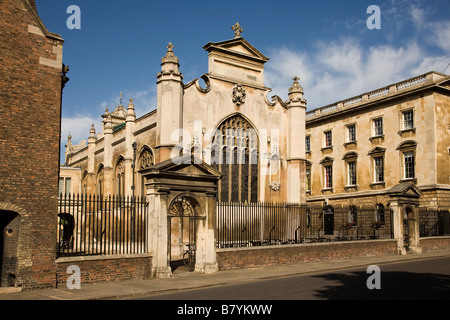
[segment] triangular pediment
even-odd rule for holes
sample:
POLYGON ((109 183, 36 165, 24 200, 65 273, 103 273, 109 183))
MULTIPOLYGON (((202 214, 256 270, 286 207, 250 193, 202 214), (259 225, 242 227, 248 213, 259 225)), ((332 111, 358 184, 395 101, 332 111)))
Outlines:
POLYGON ((242 37, 238 37, 233 39, 220 42, 210 42, 202 48, 210 53, 215 51, 239 56, 242 58, 248 58, 246 59, 256 60, 262 63, 268 62, 266 61, 270 60, 246 40, 242 37))
POLYGON ((205 162, 198 158, 191 155, 186 155, 184 156, 176 157, 162 162, 152 166, 140 172, 145 175, 151 174, 155 174, 164 175, 164 174, 173 175, 195 177, 207 177, 220 179, 221 174, 205 162))
POLYGON ((422 193, 414 183, 410 182, 402 182, 390 189, 389 194, 392 196, 405 196, 409 197, 418 198, 422 195, 422 193))

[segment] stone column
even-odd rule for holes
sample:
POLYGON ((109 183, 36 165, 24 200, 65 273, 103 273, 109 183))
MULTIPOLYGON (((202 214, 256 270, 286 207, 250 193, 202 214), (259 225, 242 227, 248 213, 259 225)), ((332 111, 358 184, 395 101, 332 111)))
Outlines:
POLYGON ((114 177, 112 159, 112 144, 113 132, 112 117, 110 112, 106 108, 105 114, 106 120, 104 120, 104 153, 103 151, 104 156, 103 160, 104 170, 104 178, 103 195, 112 195, 114 190, 113 185, 114 177))
POLYGON ((95 194, 95 186, 96 182, 95 179, 96 175, 95 170, 95 146, 97 138, 96 137, 96 132, 94 124, 93 123, 90 130, 90 134, 88 140, 88 163, 87 167, 86 186, 86 194, 89 195, 95 194))
POLYGON ((183 95, 184 91, 182 82, 183 77, 179 70, 179 59, 174 55, 173 50, 174 46, 169 42, 166 55, 162 60, 161 67, 161 71, 157 76, 157 123, 158 123, 156 135, 156 142, 155 153, 156 163, 162 162, 180 154, 174 154, 173 149, 183 142, 176 131, 183 128, 182 108, 183 102, 183 95))
POLYGON ((420 254, 421 252, 422 254, 422 249, 420 243, 419 234, 420 236, 419 225, 419 213, 418 206, 413 206, 415 207, 410 206, 412 210, 412 211, 408 217, 408 233, 409 241, 408 250, 412 252, 420 254))
POLYGON ((170 253, 168 239, 168 193, 164 192, 160 192, 150 188, 147 191, 147 196, 149 204, 148 235, 148 249, 153 253, 152 264, 152 277, 157 278, 168 278, 173 277, 169 263, 170 259, 169 255, 170 253))
POLYGON ((403 214, 402 205, 397 200, 393 200, 392 202, 391 200, 389 207, 391 208, 393 216, 392 221, 393 236, 394 238, 397 242, 397 250, 398 254, 404 255, 406 254, 406 250, 404 246, 403 227, 403 214))
POLYGON ((288 113, 288 129, 287 172, 287 201, 293 203, 306 203, 306 185, 305 181, 306 177, 306 164, 305 137, 306 127, 305 123, 306 115, 306 101, 303 97, 303 89, 298 82, 300 78, 296 77, 293 79, 294 83, 289 90, 289 99, 287 103, 288 113))
POLYGON ((134 170, 133 165, 134 155, 133 144, 135 141, 134 134, 136 117, 134 108, 133 99, 130 99, 130 102, 128 106, 126 121, 125 136, 126 151, 125 152, 125 196, 133 196, 133 182, 134 170))
POLYGON ((213 273, 218 271, 218 266, 216 258, 216 242, 215 231, 216 209, 216 194, 206 194, 205 199, 203 211, 204 213, 204 218, 198 221, 198 225, 196 239, 197 246, 195 271, 208 274, 213 273))

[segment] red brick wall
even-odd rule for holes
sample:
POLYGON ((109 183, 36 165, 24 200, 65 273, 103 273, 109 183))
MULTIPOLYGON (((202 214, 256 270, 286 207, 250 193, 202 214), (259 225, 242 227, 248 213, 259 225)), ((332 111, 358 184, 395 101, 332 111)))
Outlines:
POLYGON ((54 38, 28 32, 29 25, 39 27, 38 23, 23 0, 1 0, 0 5, 0 163, 0 203, 13 205, 22 208, 19 241, 17 278, 19 285, 36 287, 52 285, 55 280, 55 263, 57 197, 59 162, 60 124, 61 108, 61 68, 54 68, 40 64, 40 57, 56 60, 56 55, 53 51, 53 46, 63 42, 54 38))
POLYGON ((447 237, 444 236, 440 237, 434 237, 420 238, 420 244, 422 248, 423 252, 435 251, 436 250, 448 250, 450 247, 450 237, 447 237))
POLYGON ((380 240, 378 241, 365 241, 341 242, 278 246, 273 246, 237 249, 220 249, 217 253, 217 259, 220 270, 249 267, 277 265, 278 264, 286 264, 335 260, 368 256, 387 255, 393 255, 397 254, 397 244, 395 240, 380 240))
POLYGON ((69 275, 72 275, 67 273, 67 267, 74 265, 80 267, 80 281, 81 285, 103 282, 107 282, 129 280, 138 280, 150 278, 151 274, 151 264, 152 258, 148 255, 146 256, 138 255, 134 257, 102 257, 82 259, 70 259, 62 258, 57 260, 57 277, 58 287, 62 287, 67 285, 67 280, 69 275))

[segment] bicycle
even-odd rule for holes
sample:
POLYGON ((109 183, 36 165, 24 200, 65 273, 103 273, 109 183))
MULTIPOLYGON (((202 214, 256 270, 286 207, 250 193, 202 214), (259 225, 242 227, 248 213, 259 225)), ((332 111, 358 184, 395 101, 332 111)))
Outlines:
POLYGON ((183 261, 184 265, 189 267, 192 269, 195 265, 195 245, 191 244, 189 244, 187 245, 188 249, 183 253, 183 261))

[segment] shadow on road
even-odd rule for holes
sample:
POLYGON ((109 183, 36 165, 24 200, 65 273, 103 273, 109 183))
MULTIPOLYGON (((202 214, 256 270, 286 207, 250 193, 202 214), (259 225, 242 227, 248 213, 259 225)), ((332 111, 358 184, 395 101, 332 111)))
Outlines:
POLYGON ((381 272, 380 280, 381 288, 369 290, 367 286, 367 279, 372 275, 365 272, 360 272, 319 275, 313 277, 320 278, 334 283, 324 289, 318 290, 315 295, 319 298, 333 300, 345 300, 349 299, 354 300, 368 300, 372 299, 383 300, 407 300, 416 299, 427 300, 450 299, 450 276, 440 274, 385 271, 387 272, 381 272))

